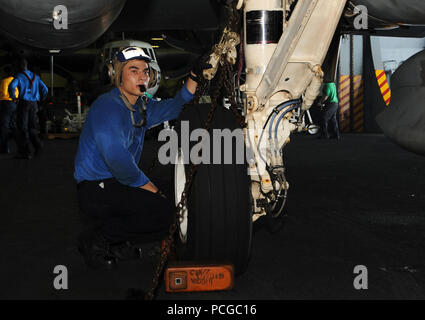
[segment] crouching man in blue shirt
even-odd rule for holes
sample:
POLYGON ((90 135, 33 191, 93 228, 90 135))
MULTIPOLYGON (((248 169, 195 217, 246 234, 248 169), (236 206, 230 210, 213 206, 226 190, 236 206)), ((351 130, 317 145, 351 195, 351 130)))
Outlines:
POLYGON ((183 87, 173 99, 158 101, 148 98, 145 93, 149 80, 149 68, 148 63, 152 60, 138 47, 129 47, 118 52, 114 59, 114 78, 115 88, 97 98, 91 107, 82 131, 76 156, 74 177, 77 181, 79 204, 84 222, 90 221, 89 228, 79 235, 79 250, 83 256, 87 265, 94 268, 114 267, 119 259, 137 258, 140 253, 132 244, 132 240, 144 235, 159 235, 164 238, 172 221, 176 209, 170 199, 165 199, 156 186, 138 167, 142 151, 145 133, 147 129, 163 122, 177 118, 184 104, 192 99, 197 87, 196 75, 193 71, 183 87))

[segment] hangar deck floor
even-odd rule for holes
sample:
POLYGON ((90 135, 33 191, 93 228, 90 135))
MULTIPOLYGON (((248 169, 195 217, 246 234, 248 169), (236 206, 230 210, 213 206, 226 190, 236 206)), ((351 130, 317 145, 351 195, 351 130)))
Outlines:
MULTIPOLYGON (((260 220, 254 227, 252 255, 247 272, 236 279, 235 288, 230 292, 166 294, 162 286, 159 290, 157 299, 405 299, 425 299, 425 175, 424 158, 407 152, 394 145, 381 135, 354 135, 344 135, 342 141, 323 141, 311 136, 295 135, 286 149, 285 157, 288 179, 291 185, 286 211, 288 216, 282 227, 271 234, 260 220), (356 290, 353 286, 355 265, 365 265, 368 270, 368 290, 356 290)), ((13 159, 9 156, 0 157, 0 197, 1 201, 0 228, 0 299, 125 299, 129 288, 147 288, 150 283, 156 259, 121 263, 116 271, 93 272, 86 268, 76 248, 76 238, 81 226, 79 222, 75 183, 72 177, 73 161, 77 146, 77 139, 45 141, 45 151, 41 156, 30 161, 13 159), (55 290, 53 285, 55 265, 65 265, 68 269, 68 290, 55 290)), ((149 167, 155 154, 156 141, 146 140, 142 167, 149 167)), ((158 184, 173 183, 171 174, 162 174, 157 166, 152 174, 160 178, 158 184)))

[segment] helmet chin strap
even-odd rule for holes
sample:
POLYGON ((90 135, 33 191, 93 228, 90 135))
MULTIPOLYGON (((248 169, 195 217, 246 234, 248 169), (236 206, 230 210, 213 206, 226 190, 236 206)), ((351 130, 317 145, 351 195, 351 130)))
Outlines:
POLYGON ((125 105, 130 111, 134 112, 137 110, 135 109, 134 109, 126 96, 123 92, 121 88, 118 88, 121 94, 120 95, 120 96, 123 101, 125 105))
POLYGON ((118 88, 121 94, 120 96, 124 103, 126 107, 130 110, 130 114, 131 120, 133 126, 139 128, 143 126, 146 122, 146 106, 148 98, 144 93, 144 91, 142 91, 142 87, 145 88, 145 86, 141 85, 139 87, 143 94, 139 95, 140 99, 138 99, 139 103, 135 102, 138 106, 139 111, 142 117, 142 119, 140 123, 135 123, 134 117, 133 113, 137 110, 136 109, 132 107, 132 106, 125 94, 122 92, 121 88, 118 88))

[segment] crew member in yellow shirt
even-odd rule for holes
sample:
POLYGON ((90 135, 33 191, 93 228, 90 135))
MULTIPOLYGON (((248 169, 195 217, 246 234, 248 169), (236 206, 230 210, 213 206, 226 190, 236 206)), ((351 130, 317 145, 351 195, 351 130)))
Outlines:
MULTIPOLYGON (((10 66, 6 66, 4 69, 6 76, 7 77, 3 78, 0 84, 0 153, 5 154, 10 152, 8 141, 10 137, 16 138, 16 104, 9 95, 8 88, 10 83, 14 79, 12 69, 10 66)), ((18 96, 18 89, 16 89, 16 96, 18 96)))

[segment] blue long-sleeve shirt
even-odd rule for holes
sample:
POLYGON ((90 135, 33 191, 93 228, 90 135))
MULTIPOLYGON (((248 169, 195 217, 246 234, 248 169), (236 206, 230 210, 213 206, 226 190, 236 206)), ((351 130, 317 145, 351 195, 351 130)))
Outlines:
MULTIPOLYGON (((146 115, 146 126, 139 128, 133 127, 130 116, 130 112, 120 97, 120 91, 116 88, 98 97, 89 110, 80 138, 75 163, 74 177, 78 183, 85 180, 89 181, 106 179, 114 177, 122 184, 134 187, 139 187, 149 182, 148 178, 138 167, 142 151, 145 133, 147 129, 163 122, 177 118, 184 104, 192 99, 193 95, 184 86, 173 99, 159 101, 148 99, 146 115)), ((142 120, 139 109, 135 107, 134 118, 136 124, 142 120)))
POLYGON ((30 101, 40 101, 40 93, 41 95, 41 100, 44 100, 47 96, 48 92, 48 88, 40 78, 39 76, 28 70, 26 70, 25 73, 33 82, 31 87, 31 82, 22 72, 16 75, 15 77, 9 85, 8 92, 9 90, 9 96, 13 98, 14 97, 18 98, 15 94, 15 89, 18 88, 19 90, 19 99, 30 101))

